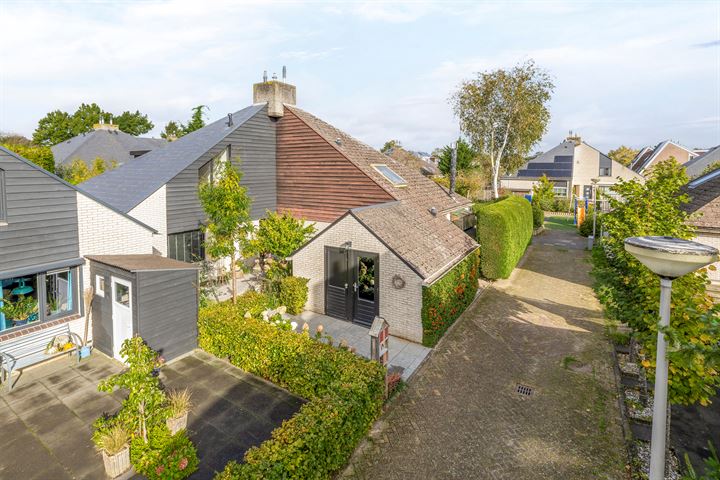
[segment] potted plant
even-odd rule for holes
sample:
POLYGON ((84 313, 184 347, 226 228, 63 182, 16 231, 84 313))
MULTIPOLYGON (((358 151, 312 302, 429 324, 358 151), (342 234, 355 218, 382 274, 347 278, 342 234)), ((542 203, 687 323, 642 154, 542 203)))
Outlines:
POLYGON ((170 415, 166 422, 168 428, 171 434, 173 435, 187 427, 188 414, 192 407, 191 394, 188 388, 181 390, 173 390, 168 393, 168 406, 170 415))
POLYGON ((103 458, 106 474, 111 478, 116 478, 130 469, 130 453, 129 442, 130 438, 126 430, 121 425, 114 425, 104 432, 97 435, 93 438, 97 448, 101 451, 103 458))
POLYGON ((37 301, 31 297, 27 297, 23 295, 19 295, 17 300, 13 302, 7 299, 2 300, 3 305, 0 306, 0 310, 7 318, 7 319, 12 321, 14 326, 24 325, 27 324, 32 314, 36 312, 37 308, 37 301))

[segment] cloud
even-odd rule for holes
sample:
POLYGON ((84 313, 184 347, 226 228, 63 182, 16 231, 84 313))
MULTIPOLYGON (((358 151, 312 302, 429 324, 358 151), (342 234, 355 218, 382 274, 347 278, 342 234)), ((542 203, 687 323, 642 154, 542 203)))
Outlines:
POLYGON ((715 40, 713 41, 706 42, 694 44, 693 43, 692 47, 699 48, 708 48, 720 46, 720 40, 715 40))

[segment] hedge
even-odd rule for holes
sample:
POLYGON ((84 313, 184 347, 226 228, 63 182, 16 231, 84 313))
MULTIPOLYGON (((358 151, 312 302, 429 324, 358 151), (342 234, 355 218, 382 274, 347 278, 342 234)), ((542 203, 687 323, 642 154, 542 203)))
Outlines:
POLYGON ((523 255, 532 238, 533 226, 533 216, 531 204, 526 199, 516 196, 511 196, 498 202, 487 204, 476 204, 474 209, 477 217, 477 240, 480 245, 482 274, 488 279, 508 278, 511 273, 523 255))
POLYGON ((423 288, 422 297, 422 305, 423 345, 434 346, 448 329, 473 300, 478 288, 478 279, 480 268, 480 259, 479 250, 475 250, 440 278, 429 286, 423 288))
POLYGON ((281 330, 254 318, 244 318, 245 313, 263 304, 262 294, 253 293, 241 296, 236 306, 230 303, 213 304, 200 310, 199 321, 199 347, 221 358, 228 358, 231 363, 248 372, 265 378, 297 395, 309 400, 293 417, 274 430, 270 439, 248 451, 242 464, 231 462, 216 478, 226 480, 253 478, 275 479, 292 478, 325 479, 343 467, 380 412, 384 399, 386 369, 378 363, 363 359, 348 351, 322 343, 307 335, 281 330))

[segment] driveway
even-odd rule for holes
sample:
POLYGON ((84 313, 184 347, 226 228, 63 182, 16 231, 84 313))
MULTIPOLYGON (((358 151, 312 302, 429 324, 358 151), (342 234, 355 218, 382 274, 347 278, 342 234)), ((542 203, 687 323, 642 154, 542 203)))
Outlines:
MULTIPOLYGON (((104 412, 116 412, 124 396, 120 390, 111 395, 96 391, 99 381, 121 370, 120 364, 98 352, 78 365, 64 358, 46 363, 23 373, 13 391, 0 393, 0 479, 32 480, 106 479, 102 459, 96 451, 91 440, 93 421, 104 412)), ((191 479, 210 479, 231 460, 242 461, 245 451, 270 437, 271 431, 299 409, 304 401, 269 383, 247 373, 200 350, 191 355, 170 363, 161 369, 161 378, 166 386, 172 388, 190 388, 195 406, 189 417, 188 432, 198 451, 201 466, 191 479)))
POLYGON ((523 262, 509 280, 495 282, 458 321, 416 373, 409 386, 392 403, 371 434, 371 439, 361 445, 342 477, 357 479, 394 479, 415 478, 442 479, 623 479, 625 456, 620 416, 611 364, 611 347, 604 337, 602 311, 592 291, 584 239, 573 232, 550 230, 534 241, 523 262))

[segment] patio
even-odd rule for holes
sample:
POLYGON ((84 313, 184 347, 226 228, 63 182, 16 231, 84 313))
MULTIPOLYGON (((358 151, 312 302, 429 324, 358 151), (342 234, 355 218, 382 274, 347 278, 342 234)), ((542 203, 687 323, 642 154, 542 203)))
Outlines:
MULTIPOLYGON (((0 478, 39 479, 105 478, 102 461, 91 440, 93 421, 104 412, 115 412, 124 396, 120 391, 110 395, 96 391, 98 382, 122 369, 121 364, 95 351, 92 356, 78 365, 64 358, 48 362, 23 372, 10 394, 3 388, 0 398, 0 422, 3 426, 0 438, 0 478)), ((210 479, 231 460, 242 461, 245 451, 269 438, 272 431, 301 407, 303 400, 263 380, 248 374, 227 363, 201 351, 166 365, 161 371, 161 380, 169 388, 191 388, 195 406, 189 417, 188 432, 198 451, 201 466, 191 479, 210 479)))
MULTIPOLYGON (((297 331, 301 331, 303 323, 307 322, 310 327, 310 333, 314 334, 318 325, 323 325, 323 333, 332 337, 334 344, 338 345, 344 339, 350 348, 354 348, 357 354, 366 358, 370 358, 370 337, 367 328, 345 321, 310 311, 306 311, 294 318, 298 324, 297 331)), ((389 353, 389 367, 400 371, 403 380, 407 381, 425 359, 431 351, 431 348, 391 335, 388 343, 389 353)))

